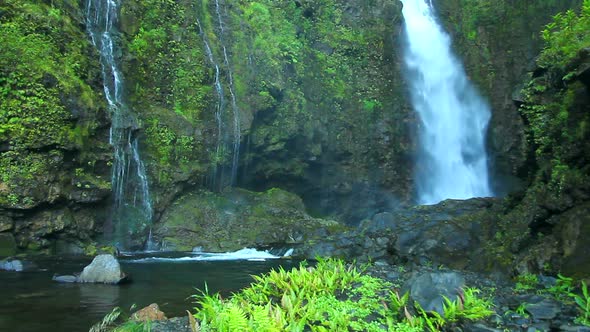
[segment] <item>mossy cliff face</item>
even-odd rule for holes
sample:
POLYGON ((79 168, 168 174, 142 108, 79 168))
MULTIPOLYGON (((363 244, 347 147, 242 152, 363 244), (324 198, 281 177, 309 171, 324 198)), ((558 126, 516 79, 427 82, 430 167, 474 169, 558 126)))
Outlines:
POLYGON ((51 5, 40 1, 19 1, 7 0, 0 4, 0 142, 0 232, 5 232, 4 237, 15 237, 19 248, 48 249, 60 237, 83 240, 93 236, 95 221, 101 219, 99 213, 88 214, 86 207, 88 203, 99 204, 110 194, 109 163, 112 155, 108 143, 108 122, 99 82, 100 72, 94 51, 81 27, 84 19, 82 11, 77 1, 52 1, 51 5))
POLYGON ((590 273, 590 266, 587 259, 590 250, 586 240, 589 236, 588 219, 590 188, 589 158, 590 152, 590 133, 587 126, 590 120, 590 39, 586 34, 590 26, 590 1, 585 1, 581 12, 571 11, 559 15, 543 31, 544 47, 520 94, 518 101, 520 115, 525 123, 529 160, 530 185, 523 193, 507 198, 505 212, 498 215, 497 231, 489 245, 489 253, 494 253, 497 260, 514 264, 519 272, 529 272, 547 271, 587 277, 590 273))
POLYGON ((279 186, 302 195, 309 207, 319 212, 351 215, 351 211, 342 208, 342 200, 361 200, 373 205, 384 205, 392 202, 383 192, 389 192, 403 202, 411 199, 413 142, 408 131, 415 119, 404 98, 405 92, 400 72, 398 40, 401 23, 401 3, 394 0, 382 0, 373 2, 328 0, 283 2, 265 1, 222 1, 205 0, 189 2, 128 1, 123 4, 121 22, 125 43, 124 67, 131 103, 144 122, 144 144, 157 204, 161 209, 188 182, 218 189, 230 183, 222 178, 235 154, 230 145, 240 142, 237 184, 258 190, 279 186), (223 102, 215 86, 217 74, 221 84, 223 102))
POLYGON ((494 189, 498 194, 504 194, 525 184, 530 168, 527 164, 527 153, 529 149, 525 135, 525 124, 519 114, 517 106, 513 102, 513 95, 517 94, 526 78, 526 73, 535 68, 534 61, 543 47, 540 31, 551 21, 552 16, 567 9, 580 7, 582 0, 543 0, 525 1, 491 0, 474 1, 466 0, 439 0, 436 5, 442 20, 452 37, 456 52, 464 62, 468 74, 488 99, 492 107, 492 117, 489 127, 488 145, 492 163, 492 174, 494 189))
POLYGON ((142 128, 141 137, 143 156, 147 166, 151 189, 156 212, 161 212, 175 195, 186 186, 201 184, 211 162, 207 149, 213 146, 214 139, 213 134, 215 126, 212 99, 213 87, 211 83, 210 70, 206 65, 206 56, 196 20, 199 9, 195 1, 148 1, 125 1, 121 3, 120 13, 121 47, 122 54, 121 59, 123 73, 125 77, 129 105, 140 120, 142 128))
POLYGON ((301 195, 309 208, 321 214, 331 214, 355 222, 372 213, 373 208, 386 206, 394 202, 390 195, 401 201, 409 201, 412 197, 412 152, 414 148, 410 133, 414 117, 405 97, 406 92, 401 74, 401 58, 398 38, 401 28, 401 3, 395 0, 365 1, 322 0, 283 2, 263 1, 247 3, 227 13, 235 22, 231 27, 234 44, 232 48, 239 96, 247 119, 251 119, 246 135, 244 161, 240 183, 256 190, 278 185, 301 195))

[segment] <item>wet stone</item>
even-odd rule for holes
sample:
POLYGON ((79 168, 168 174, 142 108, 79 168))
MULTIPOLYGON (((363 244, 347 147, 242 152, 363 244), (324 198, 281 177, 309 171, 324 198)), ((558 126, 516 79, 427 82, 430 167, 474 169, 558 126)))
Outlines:
POLYGON ((537 303, 529 304, 526 307, 526 311, 531 315, 534 320, 549 320, 553 319, 561 312, 561 308, 559 304, 554 301, 547 299, 545 299, 537 303))

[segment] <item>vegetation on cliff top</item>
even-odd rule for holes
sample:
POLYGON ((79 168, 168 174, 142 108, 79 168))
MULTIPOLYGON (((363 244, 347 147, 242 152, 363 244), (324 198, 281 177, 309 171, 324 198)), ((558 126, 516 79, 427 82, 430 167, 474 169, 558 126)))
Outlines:
POLYGON ((571 63, 578 54, 581 49, 590 47, 590 36, 588 33, 590 26, 590 1, 584 0, 579 14, 572 10, 555 15, 552 22, 546 26, 542 33, 542 37, 545 43, 545 47, 538 60, 538 64, 543 67, 565 66, 571 63))

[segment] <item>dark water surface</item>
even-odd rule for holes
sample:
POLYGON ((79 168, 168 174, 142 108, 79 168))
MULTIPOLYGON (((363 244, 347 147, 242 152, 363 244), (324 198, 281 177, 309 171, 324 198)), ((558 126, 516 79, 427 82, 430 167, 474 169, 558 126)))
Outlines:
POLYGON ((264 273, 281 265, 286 269, 296 266, 298 262, 283 259, 262 261, 162 261, 132 262, 137 257, 119 258, 123 270, 132 276, 132 282, 124 285, 62 284, 50 280, 54 274, 69 274, 81 271, 91 260, 60 258, 35 261, 41 271, 21 272, 0 271, 0 331, 38 332, 43 331, 86 331, 117 305, 126 312, 134 303, 140 308, 156 302, 168 317, 186 315, 185 310, 193 310, 194 304, 190 296, 199 293, 206 283, 210 292, 221 292, 224 296, 249 285, 252 281, 251 275, 264 273))

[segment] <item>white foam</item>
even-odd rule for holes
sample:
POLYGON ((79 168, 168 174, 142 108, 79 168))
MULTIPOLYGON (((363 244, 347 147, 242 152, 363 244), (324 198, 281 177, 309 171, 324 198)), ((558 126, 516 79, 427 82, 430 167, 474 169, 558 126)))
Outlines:
POLYGON ((202 261, 228 261, 237 260, 260 261, 264 261, 270 259, 278 259, 283 257, 281 256, 276 256, 266 251, 260 251, 250 248, 245 248, 234 252, 218 253, 196 252, 194 256, 188 256, 175 258, 165 257, 148 257, 126 261, 133 263, 167 262, 179 262, 202 261))

